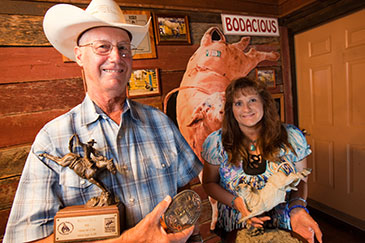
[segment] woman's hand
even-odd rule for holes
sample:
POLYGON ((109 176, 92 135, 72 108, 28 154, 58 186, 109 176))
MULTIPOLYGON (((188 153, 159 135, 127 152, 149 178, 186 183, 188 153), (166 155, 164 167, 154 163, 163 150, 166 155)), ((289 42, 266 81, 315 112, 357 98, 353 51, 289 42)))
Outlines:
MULTIPOLYGON (((268 216, 264 216, 262 217, 253 217, 247 220, 246 223, 247 224, 251 225, 254 227, 258 228, 262 228, 265 221, 270 220, 270 217, 268 216)), ((244 202, 242 198, 241 197, 237 197, 234 201, 234 208, 241 212, 242 217, 244 217, 248 215, 250 213, 246 207, 244 202)))
POLYGON ((298 234, 304 238, 309 242, 307 243, 314 243, 314 235, 316 236, 317 240, 321 243, 322 243, 322 233, 318 225, 314 220, 304 209, 300 208, 294 208, 290 213, 291 226, 293 231, 298 234))

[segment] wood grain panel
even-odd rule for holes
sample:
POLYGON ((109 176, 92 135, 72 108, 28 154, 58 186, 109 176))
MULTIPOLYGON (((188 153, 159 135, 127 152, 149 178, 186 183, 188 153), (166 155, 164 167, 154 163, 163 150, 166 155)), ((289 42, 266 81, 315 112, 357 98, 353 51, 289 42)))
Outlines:
POLYGON ((346 92, 348 97, 347 102, 347 122, 348 126, 355 127, 361 129, 365 129, 365 101, 364 97, 365 85, 363 75, 365 68, 365 58, 357 60, 346 62, 346 86, 348 90, 346 92))
POLYGON ((0 36, 0 45, 11 46, 51 46, 43 33, 42 25, 43 17, 37 16, 11 15, 0 15, 0 32, 2 33, 0 36))
POLYGON ((210 229, 210 221, 206 221, 208 222, 201 222, 199 226, 200 232, 203 238, 205 243, 210 243, 208 242, 214 243, 221 242, 220 238, 212 231, 210 229))
POLYGON ((0 209, 9 208, 11 207, 16 191, 19 181, 19 177, 14 177, 6 180, 0 180, 0 198, 2 199, 0 202, 0 209))
POLYGON ((295 106, 294 107, 293 90, 293 85, 291 77, 291 72, 290 68, 291 64, 290 55, 289 42, 288 35, 288 31, 286 27, 280 27, 280 36, 281 54, 282 66, 281 71, 282 69, 283 88, 285 104, 285 119, 286 123, 292 124, 296 124, 294 122, 294 114, 293 110, 295 106))
POLYGON ((0 116, 0 148, 10 146, 29 143, 33 141, 35 137, 38 132, 47 122, 60 115, 68 111, 70 109, 65 109, 61 110, 54 110, 35 113, 26 113, 18 115, 6 116, 0 116))
POLYGON ((57 80, 19 83, 5 84, 0 86, 0 115, 11 114, 37 112, 46 110, 70 108, 82 102, 85 95, 83 87, 83 83, 81 78, 76 78, 72 79, 61 79, 57 80), (13 104, 10 107, 9 104, 13 104))
MULTIPOLYGON (((0 119, 0 134, 3 134, 0 138, 0 147, 10 146, 20 144, 31 143, 41 127, 48 121, 65 112, 83 101, 84 93, 81 79, 77 78, 76 79, 56 80, 37 82, 0 85, 0 112, 3 116, 0 119)), ((162 96, 134 99, 137 101, 146 104, 151 104, 160 103, 162 109, 163 96, 172 89, 178 87, 181 81, 184 71, 177 71, 171 72, 161 71, 161 80, 163 83, 163 91, 162 96)))
POLYGON ((333 141, 325 140, 313 139, 313 157, 314 155, 313 164, 313 168, 316 171, 313 179, 324 187, 333 190, 334 186, 334 146, 333 141))
POLYGON ((307 6, 316 1, 314 0, 278 0, 278 15, 280 16, 284 16, 289 14, 297 10, 307 6))
MULTIPOLYGON (((347 144, 346 147, 346 158, 347 156, 346 165, 346 179, 347 177, 346 184, 346 193, 350 195, 350 194, 355 192, 360 194, 364 199, 365 197, 365 190, 363 190, 363 182, 362 178, 363 176, 362 172, 364 171, 365 163, 364 165, 363 160, 365 157, 365 146, 361 146, 353 144, 347 144)), ((363 218, 365 218, 365 214, 364 213, 363 218)))
POLYGON ((309 57, 313 57, 322 55, 327 54, 331 52, 331 40, 329 35, 328 37, 320 40, 312 41, 308 43, 309 51, 308 55, 309 57))
POLYGON ((0 210, 0 239, 2 239, 5 232, 5 230, 8 219, 10 213, 10 209, 3 209, 5 210, 0 210))
MULTIPOLYGON (((276 16, 278 13, 278 9, 276 0, 250 1, 224 0, 226 1, 218 0, 202 0, 198 1, 192 0, 179 0, 171 1, 167 2, 163 0, 128 0, 130 1, 117 0, 116 2, 122 7, 139 7, 161 9, 168 9, 189 10, 194 11, 215 12, 220 13, 223 11, 235 13, 243 12, 248 13, 263 14, 269 16, 276 16)), ((87 4, 91 1, 87 0, 54 0, 54 2, 65 2, 74 4, 76 3, 83 4, 87 4)), ((36 1, 42 2, 46 2, 49 0, 33 0, 36 1)))
POLYGON ((57 50, 52 47, 32 47, 28 48, 24 47, 0 47, 0 83, 12 83, 28 81, 33 81, 59 79, 64 79, 77 77, 81 77, 81 72, 79 66, 75 63, 63 63, 61 54, 57 50))
POLYGON ((182 79, 185 72, 185 70, 181 71, 162 71, 161 74, 161 79, 163 83, 162 90, 162 95, 163 97, 169 92, 173 89, 179 87, 182 79))
MULTIPOLYGON (((293 35, 297 33, 305 31, 322 24, 336 19, 347 14, 349 14, 362 9, 365 7, 365 1, 353 0, 327 0, 323 1, 313 1, 312 3, 305 6, 290 13, 285 10, 279 10, 280 14, 279 25, 285 26, 290 30, 293 35)), ((295 3, 302 2, 299 0, 288 0, 288 3, 292 2, 295 3)))
POLYGON ((196 50, 198 47, 198 45, 166 45, 164 46, 157 46, 157 59, 153 59, 135 60, 133 62, 133 68, 138 69, 148 67, 156 67, 166 71, 179 70, 177 71, 185 70, 187 64, 191 56, 196 50))
POLYGON ((346 48, 350 48, 359 46, 365 44, 365 29, 361 27, 349 27, 345 32, 345 36, 346 40, 345 42, 346 48))
POLYGON ((327 66, 317 67, 310 69, 310 77, 311 99, 312 124, 318 124, 326 126, 332 126, 334 121, 333 120, 334 113, 333 106, 333 94, 332 96, 333 89, 332 78, 333 80, 332 72, 332 67, 329 65, 325 65, 327 66))
MULTIPOLYGON (((29 47, 31 48, 18 47, 0 48, 0 71, 2 74, 0 77, 0 83, 13 83, 29 81, 33 81, 57 79, 65 79, 79 77, 82 75, 79 67, 76 63, 63 63, 61 54, 60 54, 52 47, 29 47)), ((186 46, 180 45, 174 46, 158 46, 157 51, 158 59, 151 59, 135 60, 133 63, 133 68, 137 69, 149 67, 156 67, 162 70, 171 71, 181 71, 185 70, 188 60, 198 47, 197 45, 188 45, 186 46)))
POLYGON ((49 3, 35 2, 27 0, 2 0, 0 6, 0 14, 6 14, 25 15, 44 16, 45 12, 52 6, 55 4, 53 3, 49 3))
POLYGON ((25 161, 30 150, 31 145, 25 145, 21 146, 16 146, 0 149, 0 179, 21 175, 25 161))

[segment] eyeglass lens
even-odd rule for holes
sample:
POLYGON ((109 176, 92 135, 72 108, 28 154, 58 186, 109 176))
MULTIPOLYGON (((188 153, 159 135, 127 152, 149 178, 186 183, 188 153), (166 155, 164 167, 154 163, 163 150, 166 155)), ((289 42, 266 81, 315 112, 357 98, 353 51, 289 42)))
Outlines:
POLYGON ((116 45, 113 45, 111 42, 102 40, 99 40, 82 46, 88 46, 90 45, 95 53, 101 55, 106 55, 110 54, 114 46, 116 46, 121 57, 131 57, 132 55, 131 48, 131 44, 126 42, 121 42, 116 45))

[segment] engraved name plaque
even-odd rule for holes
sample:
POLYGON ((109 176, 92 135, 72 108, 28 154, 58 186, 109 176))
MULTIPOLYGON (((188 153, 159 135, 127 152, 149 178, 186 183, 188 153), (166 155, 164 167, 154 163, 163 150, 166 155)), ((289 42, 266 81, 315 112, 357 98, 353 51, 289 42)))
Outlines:
POLYGON ((87 208, 83 205, 78 206, 73 206, 67 207, 58 211, 54 219, 54 226, 55 242, 70 242, 103 239, 118 237, 120 234, 120 222, 119 213, 117 205, 105 206, 106 207, 87 208))

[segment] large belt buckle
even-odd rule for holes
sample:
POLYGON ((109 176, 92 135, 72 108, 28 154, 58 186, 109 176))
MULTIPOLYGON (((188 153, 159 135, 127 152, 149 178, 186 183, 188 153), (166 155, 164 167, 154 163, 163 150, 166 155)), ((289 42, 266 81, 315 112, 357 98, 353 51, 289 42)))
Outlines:
POLYGON ((175 232, 179 232, 194 225, 199 218, 201 210, 201 199, 199 195, 195 192, 191 190, 184 190, 176 195, 173 199, 171 203, 166 211, 163 216, 163 224, 168 231, 175 232))

